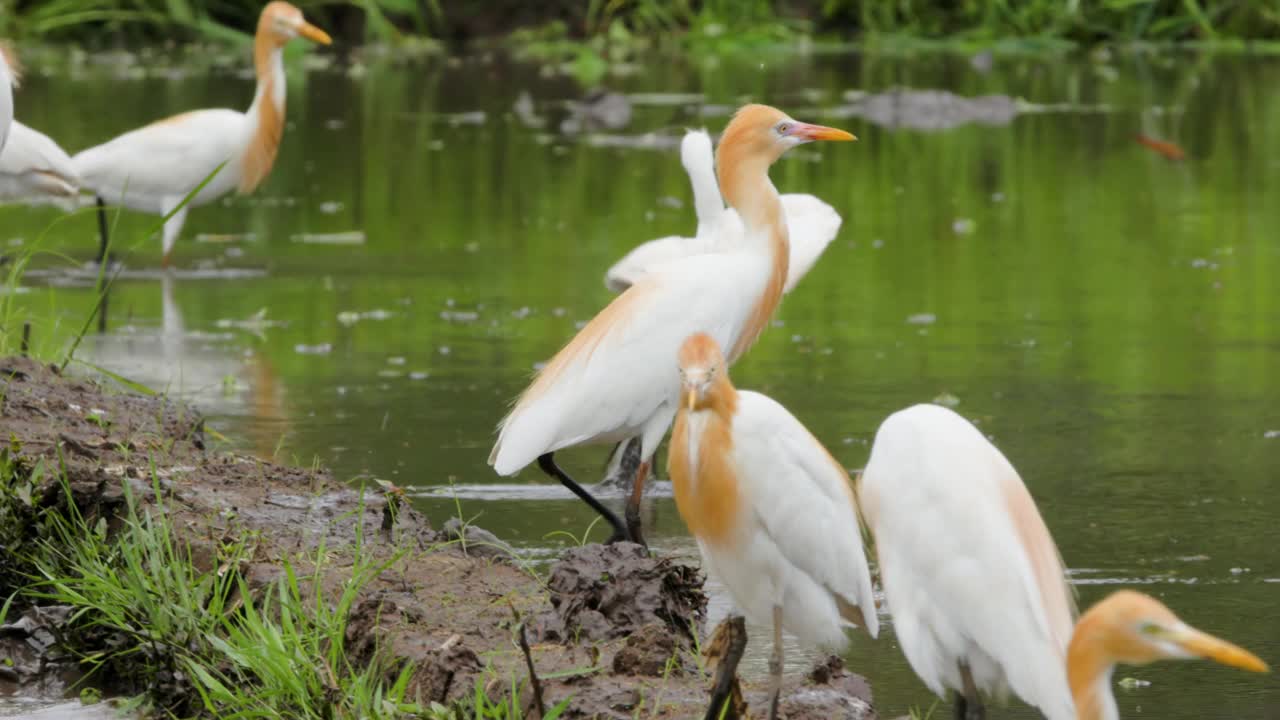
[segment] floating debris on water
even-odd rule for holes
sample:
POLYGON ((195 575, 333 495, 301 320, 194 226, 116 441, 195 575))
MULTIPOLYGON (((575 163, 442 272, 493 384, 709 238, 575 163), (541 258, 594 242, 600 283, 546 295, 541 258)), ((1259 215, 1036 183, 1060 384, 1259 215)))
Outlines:
POLYGON ((976 222, 970 218, 956 218, 952 224, 952 229, 955 234, 960 235, 971 235, 976 229, 976 222))
POLYGON ((324 355, 329 354, 332 350, 332 345, 329 343, 314 344, 316 345, 299 344, 295 345, 294 349, 297 354, 312 355, 324 355))
POLYGON ((1134 138, 1136 142, 1171 161, 1181 161, 1185 159, 1186 155, 1185 151, 1175 143, 1160 140, 1141 134, 1137 134, 1134 138))
POLYGON ((957 396, 948 392, 943 392, 935 397, 932 402, 935 404, 950 408, 953 408, 959 405, 961 401, 957 396))
POLYGON ((345 326, 350 326, 362 320, 375 320, 379 321, 388 319, 394 315, 392 312, 380 309, 360 312, 352 311, 343 311, 338 313, 336 318, 339 323, 345 326))
POLYGON ((247 233, 200 233, 195 236, 195 241, 199 243, 224 244, 243 242, 253 242, 257 240, 257 234, 251 232, 247 233))
POLYGON ((222 319, 215 321, 215 327, 222 329, 237 329, 250 332, 261 337, 266 329, 280 327, 287 327, 288 321, 267 319, 267 308, 263 308, 244 320, 222 319))
POLYGON ((1123 689, 1128 690, 1134 690, 1147 687, 1151 685, 1151 681, 1142 680, 1131 677, 1125 677, 1118 681, 1118 685, 1123 689))
POLYGON ((344 203, 337 201, 326 201, 319 204, 319 211, 324 214, 336 214, 344 209, 344 203))
POLYGON ((1280 430, 1266 430, 1263 435, 1264 439, 1273 439, 1280 438, 1280 430))
POLYGON ((308 244, 347 245, 357 245, 366 243, 366 235, 362 230, 336 233, 304 233, 291 236, 293 242, 308 244))
POLYGON ((469 323, 474 322, 479 319, 480 315, 478 311, 463 311, 445 310, 440 312, 440 318, 446 321, 460 323, 469 323))
POLYGON ((919 325, 933 325, 937 320, 936 314, 926 312, 913 314, 907 317, 906 321, 908 324, 919 325))
POLYGON ((406 364, 406 358, 399 356, 387 357, 387 363, 393 365, 397 365, 402 366, 406 364))
POLYGON ((429 372, 425 371, 413 371, 408 374, 409 379, 417 381, 424 380, 430 377, 429 372))

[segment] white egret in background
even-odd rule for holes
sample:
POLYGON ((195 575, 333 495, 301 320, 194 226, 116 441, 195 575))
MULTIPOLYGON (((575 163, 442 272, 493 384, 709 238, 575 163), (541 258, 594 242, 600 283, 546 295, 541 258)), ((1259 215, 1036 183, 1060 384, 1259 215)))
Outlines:
MULTIPOLYGON (((741 218, 734 209, 725 207, 716 179, 711 138, 705 130, 687 132, 681 143, 681 159, 692 186, 697 223, 695 237, 669 236, 638 245, 606 272, 605 283, 610 290, 620 292, 631 286, 642 275, 663 263, 697 254, 732 249, 741 242, 745 231, 741 218)), ((785 194, 780 197, 790 244, 789 270, 783 293, 790 292, 810 269, 837 234, 842 222, 840 215, 828 204, 810 194, 785 194)))
MULTIPOLYGON (((671 438, 668 465, 678 511, 699 546, 706 570, 724 583, 739 610, 755 624, 773 624, 773 651, 769 665, 772 680, 770 718, 776 717, 782 679, 784 627, 804 644, 839 651, 846 643, 845 628, 852 624, 864 627, 873 639, 879 633, 875 602, 853 491, 848 475, 821 444, 786 408, 763 394, 735 389, 729 378, 727 364, 715 340, 701 332, 690 337, 680 349, 678 361, 682 397, 671 438)), ((710 710, 715 714, 725 699, 716 697, 710 710)))
POLYGON ((741 216, 745 230, 739 246, 731 252, 689 256, 646 274, 599 313, 547 363, 502 422, 489 462, 501 476, 512 475, 533 461, 604 516, 614 528, 614 539, 629 538, 640 542, 638 504, 653 453, 676 413, 680 378, 673 360, 684 339, 697 332, 707 332, 725 349, 730 363, 742 355, 763 331, 781 299, 788 274, 790 247, 779 195, 768 177, 768 167, 790 148, 814 140, 854 140, 850 133, 793 120, 781 111, 761 104, 742 107, 726 127, 717 159, 723 194, 741 216), (637 436, 641 438, 639 465, 627 509, 629 528, 559 468, 553 458, 555 450, 590 443, 614 443, 637 436))
POLYGON ((982 718, 981 692, 1000 696, 1008 689, 1054 720, 1073 717, 1066 672, 1066 653, 1076 609, 1060 555, 1030 493, 1009 461, 972 424, 951 410, 935 405, 917 405, 890 415, 880 427, 858 485, 861 510, 873 536, 883 588, 898 641, 914 672, 940 697, 949 689, 956 692, 956 718, 982 718))
POLYGON ((7 44, 0 42, 0 151, 2 151, 7 142, 14 116, 13 89, 19 82, 19 66, 13 53, 7 44))
POLYGON ((1075 714, 1067 716, 1076 720, 1117 720, 1119 714, 1111 684, 1114 666, 1118 664, 1143 665, 1160 660, 1203 659, 1254 672, 1269 672, 1269 666, 1255 655, 1231 643, 1190 627, 1159 601, 1147 595, 1129 590, 1120 590, 1091 607, 1077 622, 1068 651, 1067 672, 1075 714))
POLYGON ((69 156, 57 143, 47 136, 14 120, 11 127, 8 141, 0 152, 0 200, 21 199, 33 200, 67 198, 75 197, 79 191, 79 181, 69 156))
POLYGON ((226 109, 197 110, 170 117, 124 134, 101 145, 82 151, 73 157, 74 166, 86 189, 96 194, 99 206, 100 243, 99 260, 103 259, 107 244, 104 202, 164 217, 178 208, 183 199, 222 164, 227 163, 219 173, 165 223, 163 230, 163 265, 169 266, 172 250, 190 207, 204 205, 234 189, 243 194, 251 192, 267 177, 275 161, 285 124, 286 79, 282 54, 284 46, 296 36, 327 45, 332 41, 325 32, 306 22, 300 9, 279 0, 267 4, 260 15, 253 48, 258 87, 247 113, 226 109))

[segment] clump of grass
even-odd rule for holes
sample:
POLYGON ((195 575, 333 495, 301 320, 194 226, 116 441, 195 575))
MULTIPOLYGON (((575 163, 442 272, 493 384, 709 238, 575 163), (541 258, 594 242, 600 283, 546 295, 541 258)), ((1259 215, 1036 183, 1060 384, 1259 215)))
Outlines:
POLYGON ((241 539, 219 545, 210 569, 197 568, 189 545, 175 535, 157 480, 151 505, 144 507, 126 483, 124 512, 119 529, 111 532, 105 517, 93 522, 80 514, 68 494, 68 510, 50 515, 48 532, 32 559, 36 580, 23 594, 32 601, 72 607, 63 640, 99 684, 141 693, 163 713, 214 717, 391 718, 422 716, 427 710, 406 697, 413 666, 394 669, 378 656, 360 665, 346 653, 345 640, 350 613, 363 588, 397 558, 377 564, 357 547, 350 573, 332 596, 324 591, 327 549, 322 547, 302 559, 309 572, 301 576, 295 563, 283 563, 283 576, 256 597, 238 571, 253 553, 249 543, 241 539))

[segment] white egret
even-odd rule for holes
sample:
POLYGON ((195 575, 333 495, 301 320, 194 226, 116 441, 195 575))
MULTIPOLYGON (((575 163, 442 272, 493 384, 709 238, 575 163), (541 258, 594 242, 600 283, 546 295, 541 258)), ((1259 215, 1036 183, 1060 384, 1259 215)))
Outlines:
POLYGON ((640 436, 640 459, 627 516, 638 519, 638 500, 654 452, 676 413, 680 376, 672 360, 684 339, 696 332, 707 332, 726 350, 730 362, 741 356, 763 331, 778 304, 788 275, 789 241, 778 194, 768 177, 768 167, 790 148, 814 140, 854 140, 847 132, 796 121, 768 105, 748 105, 739 110, 726 128, 717 160, 724 195, 741 216, 745 229, 740 247, 731 252, 691 256, 646 274, 599 313, 547 363, 501 423, 489 461, 499 475, 512 475, 533 461, 608 519, 617 538, 639 539, 638 522, 630 529, 555 464, 553 455, 556 450, 583 444, 616 442, 640 436))
MULTIPOLYGON (((687 132, 681 143, 681 159, 692 186, 697 223, 695 237, 670 236, 642 243, 607 270, 605 284, 610 290, 620 292, 631 286, 643 274, 663 263, 701 253, 731 250, 740 242, 745 231, 741 218, 733 208, 725 208, 716 179, 711 139, 705 130, 687 132)), ((812 194, 784 194, 780 196, 790 243, 789 270, 783 293, 789 293, 814 264, 838 232, 843 218, 829 205, 812 194)))
POLYGON ((1055 544, 1031 496, 1013 466, 972 424, 951 410, 935 405, 917 405, 892 414, 878 429, 867 465, 858 483, 860 507, 873 536, 882 585, 899 643, 914 672, 940 697, 949 689, 956 692, 956 717, 972 719, 982 717, 981 693, 1000 695, 1009 689, 1053 720, 1073 718, 1066 674, 1066 653, 1075 613, 1074 600, 1055 544))
POLYGON ((166 118, 74 155, 73 164, 86 189, 97 194, 100 216, 100 261, 106 249, 104 202, 163 216, 177 210, 183 199, 223 163, 221 171, 165 223, 163 231, 163 265, 169 266, 173 247, 190 207, 204 205, 235 189, 242 194, 250 193, 270 174, 284 131, 286 83, 282 52, 288 41, 299 36, 327 46, 332 40, 325 32, 305 21, 301 10, 286 2, 277 0, 266 5, 260 16, 253 49, 258 88, 247 112, 224 109, 197 110, 166 118))
POLYGON ((20 81, 19 66, 11 49, 7 44, 0 42, 0 151, 2 151, 7 142, 14 116, 13 89, 20 81))
POLYGON ((791 413, 773 399, 755 392, 736 390, 729 379, 727 364, 715 340, 701 332, 690 337, 680 349, 678 361, 683 397, 672 433, 668 463, 678 511, 698 545, 707 571, 721 580, 744 615, 757 624, 773 623, 773 652, 769 663, 772 682, 770 718, 776 717, 783 665, 782 629, 788 630, 805 644, 839 650, 846 644, 845 627, 855 623, 876 638, 879 626, 868 564, 863 546, 853 490, 847 474, 822 445, 791 413))

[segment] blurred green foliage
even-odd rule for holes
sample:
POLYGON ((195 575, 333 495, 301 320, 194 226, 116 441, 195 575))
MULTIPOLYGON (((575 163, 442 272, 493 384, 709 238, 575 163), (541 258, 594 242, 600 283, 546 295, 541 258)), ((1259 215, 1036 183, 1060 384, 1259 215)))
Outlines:
MULTIPOLYGON (((983 43, 1012 38, 1049 39, 1073 43, 1198 41, 1229 44, 1280 39, 1280 4, 1272 0, 972 0, 672 0, 544 0, 536 3, 508 0, 296 0, 307 15, 349 41, 363 39, 394 41, 409 34, 461 42, 493 37, 523 37, 516 31, 535 29, 534 36, 545 35, 547 26, 573 40, 596 39, 631 49, 637 37, 646 43, 675 42, 701 47, 787 42, 812 36, 848 41, 918 40, 983 43)), ((179 33, 190 38, 221 39, 243 37, 252 32, 263 3, 257 0, 0 0, 0 35, 57 39, 96 40, 103 38, 156 39, 179 33)))

